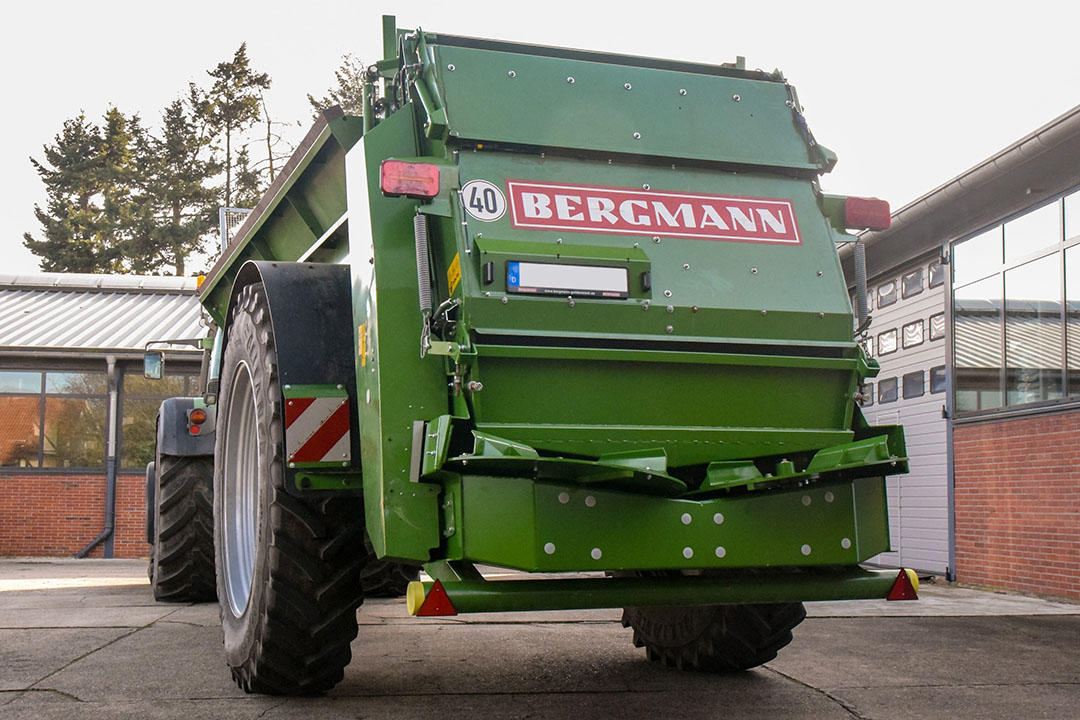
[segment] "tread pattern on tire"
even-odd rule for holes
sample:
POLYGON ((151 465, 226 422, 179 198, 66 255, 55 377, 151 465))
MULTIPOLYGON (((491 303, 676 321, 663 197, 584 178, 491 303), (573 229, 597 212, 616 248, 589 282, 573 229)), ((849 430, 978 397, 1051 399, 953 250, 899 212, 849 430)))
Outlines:
POLYGON ((160 455, 156 462, 156 499, 155 542, 152 548, 149 573, 155 600, 166 602, 207 602, 216 600, 213 505, 213 457, 160 455))
POLYGON ((234 681, 247 692, 300 695, 326 692, 343 678, 344 668, 351 660, 350 644, 357 634, 356 609, 364 602, 360 577, 365 558, 362 552, 364 533, 362 499, 330 496, 298 498, 284 491, 282 416, 273 332, 261 283, 242 289, 234 316, 229 344, 244 344, 244 357, 249 360, 253 383, 260 384, 269 439, 265 450, 269 481, 262 484, 262 508, 269 510, 264 526, 268 542, 260 565, 258 550, 251 597, 242 619, 234 619, 221 586, 221 621, 253 623, 247 642, 231 649, 226 631, 226 652, 234 681))
POLYGON ((387 560, 381 560, 377 558, 369 537, 365 531, 364 536, 364 548, 366 557, 361 576, 361 581, 365 596, 390 598, 405 596, 409 583, 419 580, 420 568, 387 560))
POLYGON ((676 608, 624 608, 622 625, 634 629, 633 642, 636 647, 644 647, 649 660, 671 668, 717 673, 737 672, 761 665, 775 658, 778 652, 792 641, 792 629, 805 619, 806 613, 802 603, 729 605, 676 608))

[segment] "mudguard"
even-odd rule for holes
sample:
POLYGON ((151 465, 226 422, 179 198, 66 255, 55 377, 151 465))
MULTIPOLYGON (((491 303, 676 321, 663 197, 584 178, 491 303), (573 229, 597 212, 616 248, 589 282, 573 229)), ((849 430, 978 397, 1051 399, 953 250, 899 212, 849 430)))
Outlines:
POLYGON ((202 433, 193 436, 188 430, 188 413, 197 406, 204 407, 201 398, 169 398, 163 401, 158 413, 157 436, 157 453, 164 455, 185 456, 214 455, 214 407, 205 407, 209 419, 201 425, 202 433))
MULTIPOLYGON (((301 488, 331 489, 317 482, 312 484, 310 476, 329 472, 360 477, 360 440, 358 428, 350 272, 347 265, 248 261, 240 269, 233 284, 227 317, 231 318, 240 289, 252 283, 262 283, 270 310, 287 426, 299 399, 329 400, 328 396, 347 400, 348 438, 343 438, 333 459, 326 457, 312 458, 303 456, 305 438, 285 428, 286 486, 290 492, 299 493, 301 488)), ((229 341, 229 327, 227 322, 223 340, 222 357, 229 341)), ((337 488, 351 488, 354 482, 336 483, 337 488)))

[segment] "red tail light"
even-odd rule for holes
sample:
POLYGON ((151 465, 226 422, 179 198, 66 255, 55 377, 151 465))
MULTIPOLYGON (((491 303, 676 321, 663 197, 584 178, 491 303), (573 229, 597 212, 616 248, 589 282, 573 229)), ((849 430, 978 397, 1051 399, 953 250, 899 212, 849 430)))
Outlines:
POLYGON ((380 174, 380 187, 384 195, 391 196, 400 196, 429 199, 436 197, 439 193, 439 167, 431 164, 413 163, 395 160, 386 160, 381 163, 380 174))
POLYGON ((891 223, 891 214, 888 202, 875 198, 869 198, 847 197, 844 204, 845 226, 849 229, 858 229, 881 230, 887 229, 891 223))

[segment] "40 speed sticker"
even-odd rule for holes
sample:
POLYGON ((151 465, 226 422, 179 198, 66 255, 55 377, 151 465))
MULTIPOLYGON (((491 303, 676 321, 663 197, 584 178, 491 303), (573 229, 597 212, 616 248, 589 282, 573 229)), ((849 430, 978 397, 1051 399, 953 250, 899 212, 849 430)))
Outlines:
POLYGON ((475 219, 486 222, 490 222, 500 219, 505 213, 507 206, 506 198, 500 188, 490 182, 483 180, 472 180, 464 185, 461 190, 461 199, 467 213, 475 219))

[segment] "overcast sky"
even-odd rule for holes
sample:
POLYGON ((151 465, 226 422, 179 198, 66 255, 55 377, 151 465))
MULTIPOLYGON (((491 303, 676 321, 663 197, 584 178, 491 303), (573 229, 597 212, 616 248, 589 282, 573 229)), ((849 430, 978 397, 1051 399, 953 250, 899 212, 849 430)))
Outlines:
POLYGON ((228 58, 246 40, 253 66, 273 76, 269 110, 277 119, 303 122, 292 130, 294 142, 304 135, 310 116, 305 94, 325 92, 344 53, 350 52, 369 63, 381 53, 380 15, 396 12, 399 26, 449 33, 713 63, 745 56, 748 68, 781 69, 797 88, 815 138, 838 154, 840 164, 822 180, 826 192, 880 196, 899 208, 1080 103, 1080 53, 1076 52, 1080 6, 1062 2, 808 2, 691 2, 672 0, 657 3, 482 0, 394 3, 317 1, 313 2, 154 2, 49 0, 6 5, 0 35, 3 97, 0 199, 0 273, 35 272, 38 260, 22 247, 24 231, 42 237, 32 207, 45 201, 42 184, 28 161, 60 131, 63 121, 83 111, 96 122, 111 105, 156 125, 162 109, 192 82, 207 84, 205 70, 228 58))

